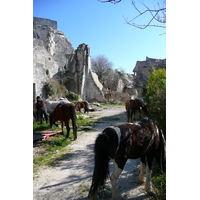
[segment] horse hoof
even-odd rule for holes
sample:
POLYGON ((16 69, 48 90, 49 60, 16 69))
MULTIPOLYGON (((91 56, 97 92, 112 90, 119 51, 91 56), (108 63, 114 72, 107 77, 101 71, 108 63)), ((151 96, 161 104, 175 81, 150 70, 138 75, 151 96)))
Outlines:
POLYGON ((150 196, 154 196, 155 197, 156 196, 154 192, 153 191, 149 191, 148 193, 150 196))

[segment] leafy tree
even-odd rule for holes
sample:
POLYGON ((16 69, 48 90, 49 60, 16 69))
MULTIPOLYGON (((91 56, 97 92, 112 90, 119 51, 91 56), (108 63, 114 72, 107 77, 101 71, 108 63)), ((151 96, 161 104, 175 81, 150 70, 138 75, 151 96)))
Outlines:
POLYGON ((157 120, 162 129, 165 135, 166 133, 166 71, 163 67, 163 69, 159 68, 157 71, 153 66, 153 72, 149 74, 149 77, 147 83, 146 93, 145 98, 146 100, 149 104, 149 116, 157 120))

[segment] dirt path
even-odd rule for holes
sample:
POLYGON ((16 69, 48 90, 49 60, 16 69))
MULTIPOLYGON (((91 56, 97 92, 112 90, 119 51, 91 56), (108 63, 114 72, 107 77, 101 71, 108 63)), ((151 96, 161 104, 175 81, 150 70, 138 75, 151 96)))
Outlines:
MULTIPOLYGON (((91 132, 87 132, 83 134, 78 135, 78 139, 66 148, 70 149, 69 157, 61 163, 56 166, 57 167, 43 169, 39 173, 39 178, 34 179, 33 186, 33 200, 53 200, 57 199, 62 200, 67 199, 72 200, 83 199, 87 199, 92 177, 94 164, 94 155, 93 150, 94 142, 98 134, 109 124, 114 122, 113 119, 116 121, 126 121, 126 115, 124 106, 113 106, 107 107, 101 111, 96 111, 95 114, 99 118, 106 117, 110 117, 111 121, 106 120, 104 123, 99 124, 95 127, 97 131, 91 132)), ((119 178, 118 184, 122 196, 124 200, 129 199, 141 200, 144 199, 152 199, 145 193, 144 188, 144 184, 140 184, 138 180, 140 159, 135 160, 128 160, 122 173, 119 178)), ((106 188, 102 199, 111 199, 111 187, 110 180, 107 180, 106 184, 106 188)), ((113 168, 112 162, 110 162, 110 172, 112 172, 113 168)))

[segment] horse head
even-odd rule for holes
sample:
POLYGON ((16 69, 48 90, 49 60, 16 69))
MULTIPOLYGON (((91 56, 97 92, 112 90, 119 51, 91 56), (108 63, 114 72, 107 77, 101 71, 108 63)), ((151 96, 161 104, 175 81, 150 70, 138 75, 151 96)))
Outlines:
POLYGON ((147 114, 149 110, 149 105, 148 104, 144 104, 143 106, 142 104, 142 110, 143 110, 145 114, 147 114))
POLYGON ((49 115, 50 128, 52 128, 53 124, 57 126, 58 128, 58 124, 56 124, 54 120, 53 113, 49 115))

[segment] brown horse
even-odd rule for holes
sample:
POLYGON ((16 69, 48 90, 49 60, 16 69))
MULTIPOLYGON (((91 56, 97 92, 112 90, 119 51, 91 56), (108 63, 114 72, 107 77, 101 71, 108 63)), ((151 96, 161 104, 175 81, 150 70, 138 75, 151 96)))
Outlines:
POLYGON ((137 99, 132 100, 128 100, 125 102, 125 106, 127 114, 127 122, 132 121, 132 117, 134 113, 134 117, 133 120, 135 120, 135 111, 138 110, 140 115, 139 116, 141 120, 141 108, 147 115, 149 107, 149 105, 147 104, 143 104, 145 103, 141 100, 136 98, 137 99))
POLYGON ((94 169, 91 186, 88 197, 91 199, 97 199, 97 195, 99 191, 102 192, 106 180, 109 175, 109 161, 112 160, 114 164, 114 170, 110 177, 112 188, 112 199, 120 199, 120 192, 117 186, 117 182, 120 175, 121 174, 128 159, 136 159, 141 158, 139 180, 141 182, 145 182, 145 165, 146 167, 146 178, 145 191, 151 195, 155 195, 152 190, 151 182, 151 178, 152 162, 155 157, 161 169, 165 169, 166 163, 166 145, 164 136, 157 122, 153 120, 148 118, 144 118, 143 120, 133 123, 125 123, 127 122, 113 124, 104 129, 102 133, 97 136, 94 146, 94 154, 95 152, 94 161, 94 169))
POLYGON ((51 129, 53 124, 57 126, 59 126, 54 122, 57 122, 59 120, 61 121, 62 129, 62 133, 64 134, 63 127, 63 123, 64 121, 67 131, 66 138, 70 137, 69 136, 70 129, 69 125, 69 121, 70 119, 72 120, 73 132, 74 140, 78 139, 77 138, 77 131, 76 118, 75 107, 73 103, 64 103, 62 102, 57 105, 52 114, 51 113, 49 117, 50 125, 51 129))
POLYGON ((77 102, 75 106, 75 110, 78 111, 80 111, 81 113, 81 109, 84 108, 84 113, 89 112, 88 103, 87 101, 79 101, 81 102, 77 102))

